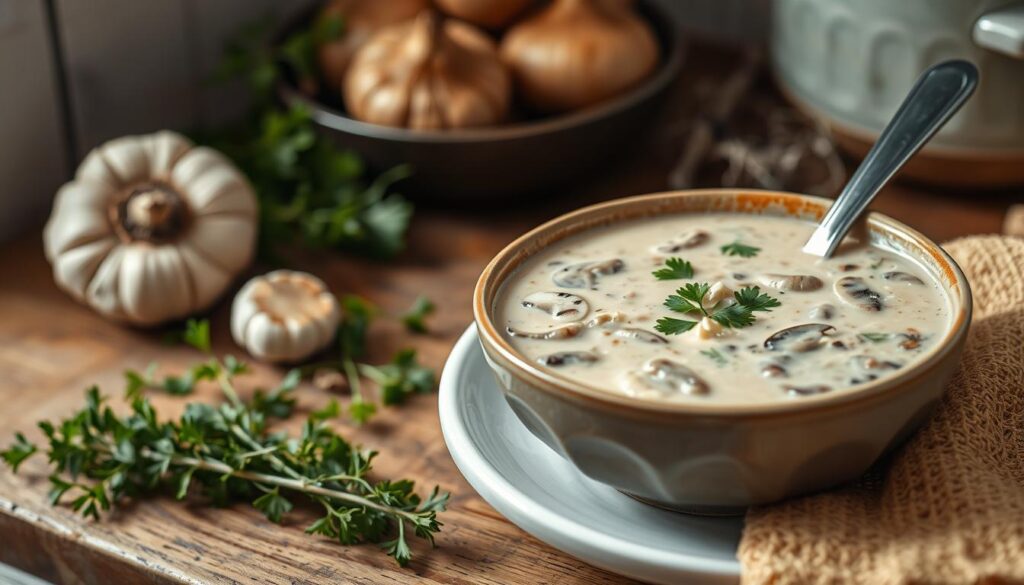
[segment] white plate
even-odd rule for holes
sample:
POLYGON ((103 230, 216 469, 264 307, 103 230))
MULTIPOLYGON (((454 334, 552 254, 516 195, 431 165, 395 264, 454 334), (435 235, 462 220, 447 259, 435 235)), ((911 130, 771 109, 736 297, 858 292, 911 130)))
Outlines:
POLYGON ((480 348, 475 327, 471 326, 458 341, 447 361, 440 381, 439 402, 441 426, 449 451, 463 475, 488 503, 520 528, 552 546, 589 563, 614 572, 655 583, 674 584, 683 582, 738 583, 740 568, 735 556, 743 519, 689 516, 644 505, 601 483, 589 479, 536 438, 521 424, 505 401, 480 348))

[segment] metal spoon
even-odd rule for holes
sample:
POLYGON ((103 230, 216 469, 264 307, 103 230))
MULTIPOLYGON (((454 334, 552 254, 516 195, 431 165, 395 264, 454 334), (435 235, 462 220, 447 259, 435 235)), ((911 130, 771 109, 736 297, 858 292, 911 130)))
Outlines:
POLYGON ((973 92, 978 82, 978 70, 972 63, 962 60, 951 60, 934 65, 920 77, 900 107, 803 248, 803 252, 827 258, 831 256, 853 224, 880 190, 893 176, 959 109, 973 92))

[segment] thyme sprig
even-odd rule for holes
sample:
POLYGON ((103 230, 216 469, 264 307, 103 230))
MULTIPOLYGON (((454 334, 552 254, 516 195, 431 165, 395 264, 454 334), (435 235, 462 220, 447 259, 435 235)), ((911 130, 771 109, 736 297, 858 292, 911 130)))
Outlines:
MULTIPOLYGON (((198 490, 218 505, 240 500, 249 501, 275 523, 292 510, 295 496, 306 497, 321 508, 323 515, 306 528, 306 533, 323 535, 345 544, 377 542, 403 567, 412 557, 406 538, 409 532, 432 543, 441 526, 436 514, 444 510, 449 496, 435 487, 425 499, 416 494, 412 480, 372 482, 368 477, 375 452, 362 451, 334 432, 324 419, 338 413, 336 402, 308 417, 298 438, 268 430, 268 419, 291 416, 295 401, 292 394, 299 374, 291 372, 274 391, 259 394, 250 402, 241 401, 233 380, 242 369, 212 358, 202 366, 209 370, 227 401, 221 404, 190 403, 177 421, 161 421, 149 400, 139 390, 130 397, 131 413, 122 417, 113 411, 95 386, 86 391, 84 408, 57 423, 42 421, 38 425, 47 439, 46 455, 52 467, 50 499, 54 506, 69 498, 73 510, 93 519, 128 498, 137 498, 171 485, 178 500, 198 490)), ((18 432, 13 443, 0 456, 14 470, 40 450, 18 432)))

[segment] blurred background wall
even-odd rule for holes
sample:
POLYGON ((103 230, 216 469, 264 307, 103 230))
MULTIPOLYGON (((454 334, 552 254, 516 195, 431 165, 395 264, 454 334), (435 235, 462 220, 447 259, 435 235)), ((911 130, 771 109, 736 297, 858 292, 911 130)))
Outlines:
MULTIPOLYGON (((185 130, 219 124, 244 108, 238 88, 212 87, 206 82, 218 63, 223 44, 242 25, 266 15, 284 19, 316 0, 0 0, 0 237, 2 241, 43 220, 55 191, 69 176, 79 159, 95 145, 117 136, 166 128, 185 130)), ((673 10, 681 27, 696 35, 725 42, 763 41, 767 33, 769 0, 658 0, 673 10)))

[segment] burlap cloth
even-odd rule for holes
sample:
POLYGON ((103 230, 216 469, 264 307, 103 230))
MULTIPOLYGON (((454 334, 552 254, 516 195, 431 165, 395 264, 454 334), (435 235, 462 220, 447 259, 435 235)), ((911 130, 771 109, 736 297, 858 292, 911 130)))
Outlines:
POLYGON ((997 236, 979 236, 956 240, 944 246, 968 275, 974 296, 974 318, 960 368, 935 414, 902 448, 856 483, 835 490, 749 511, 739 550, 743 583, 853 583, 876 584, 915 583, 1024 583, 1024 240, 997 236))

